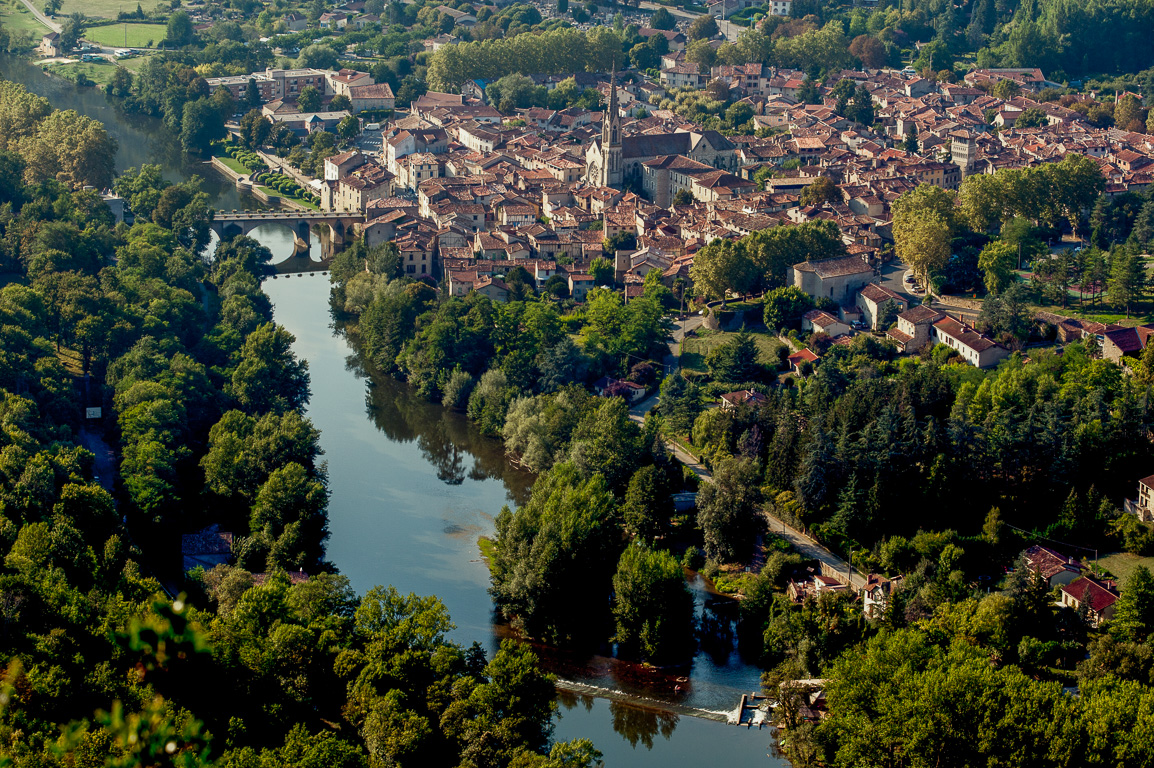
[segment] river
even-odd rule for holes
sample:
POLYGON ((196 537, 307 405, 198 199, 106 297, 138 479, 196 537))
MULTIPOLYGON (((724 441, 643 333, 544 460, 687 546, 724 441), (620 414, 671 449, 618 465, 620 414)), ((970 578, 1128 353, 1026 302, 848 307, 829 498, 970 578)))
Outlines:
MULTIPOLYGON (((331 486, 329 558, 361 593, 378 584, 392 584, 402 591, 439 595, 456 625, 451 638, 465 644, 480 640, 491 652, 509 631, 495 622, 486 569, 476 545, 479 536, 493 533, 493 520, 503 506, 525 498, 533 478, 506 462, 500 442, 482 437, 464 417, 414 397, 402 383, 366 373, 344 338, 331 325, 328 278, 315 273, 267 280, 264 286, 276 309, 276 320, 296 336, 295 352, 309 363, 311 392, 308 414, 320 431, 331 486)), ((738 728, 692 715, 714 715, 735 707, 742 693, 757 689, 759 669, 742 661, 729 637, 721 636, 695 657, 686 683, 670 675, 606 657, 572 657, 541 647, 543 663, 563 680, 555 738, 564 740, 588 736, 604 754, 606 766, 663 766, 720 763, 729 768, 788 765, 770 756, 771 732, 738 728)), ((95 89, 81 89, 22 60, 0 55, 0 75, 48 98, 57 109, 73 109, 102 121, 120 143, 116 170, 157 162, 174 182, 198 174, 218 208, 256 208, 259 204, 214 175, 208 165, 186 156, 158 120, 121 113, 95 89)), ((292 237, 288 229, 267 226, 252 233, 281 260, 292 252, 292 237)), ((693 584, 700 611, 709 598, 698 579, 693 584)))

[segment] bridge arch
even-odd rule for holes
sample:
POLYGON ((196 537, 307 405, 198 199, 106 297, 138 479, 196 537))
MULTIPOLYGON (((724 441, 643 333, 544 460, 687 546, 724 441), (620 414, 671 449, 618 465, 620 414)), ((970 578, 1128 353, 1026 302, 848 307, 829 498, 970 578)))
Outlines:
POLYGON ((350 242, 354 233, 354 226, 364 222, 363 214, 352 212, 331 212, 296 210, 256 211, 234 211, 216 211, 211 227, 219 237, 226 238, 241 234, 247 235, 261 227, 274 226, 287 228, 292 234, 295 242, 294 253, 277 266, 278 271, 310 271, 318 267, 324 268, 334 255, 350 242), (319 265, 309 256, 314 233, 321 246, 319 265))

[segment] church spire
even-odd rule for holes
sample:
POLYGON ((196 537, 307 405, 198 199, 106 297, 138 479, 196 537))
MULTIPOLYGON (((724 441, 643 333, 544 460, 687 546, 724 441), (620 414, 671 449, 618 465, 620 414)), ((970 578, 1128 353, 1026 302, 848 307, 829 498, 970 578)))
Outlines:
POLYGON ((614 58, 611 71, 609 100, 603 124, 603 146, 616 145, 620 143, 620 123, 616 92, 616 63, 614 58))

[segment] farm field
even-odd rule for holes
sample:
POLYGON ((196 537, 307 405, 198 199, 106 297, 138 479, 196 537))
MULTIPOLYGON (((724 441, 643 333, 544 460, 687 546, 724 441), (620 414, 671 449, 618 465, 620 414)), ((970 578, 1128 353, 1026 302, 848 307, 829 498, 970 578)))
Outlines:
POLYGON ((84 39, 109 47, 149 48, 154 46, 166 36, 166 27, 160 24, 126 23, 90 28, 85 32, 84 39))
POLYGON ((8 31, 23 35, 27 35, 30 45, 34 47, 39 44, 41 37, 50 30, 38 21, 18 0, 0 0, 0 22, 8 31))
POLYGON ((95 18, 116 19, 121 11, 129 13, 136 11, 138 4, 138 0, 63 0, 61 8, 55 18, 61 22, 74 12, 80 12, 89 17, 95 18))

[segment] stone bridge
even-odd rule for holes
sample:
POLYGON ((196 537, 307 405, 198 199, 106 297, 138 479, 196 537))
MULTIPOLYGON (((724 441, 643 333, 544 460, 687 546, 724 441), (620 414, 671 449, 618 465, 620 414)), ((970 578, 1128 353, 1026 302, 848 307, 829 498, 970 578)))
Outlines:
POLYGON ((313 230, 317 232, 322 246, 321 263, 327 262, 355 237, 354 226, 364 223, 364 215, 356 212, 329 212, 300 210, 290 211, 216 211, 211 227, 221 239, 248 234, 258 227, 272 225, 285 226, 293 232, 296 247, 291 260, 299 260, 302 256, 308 258, 313 230))

